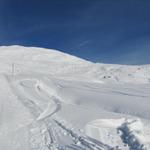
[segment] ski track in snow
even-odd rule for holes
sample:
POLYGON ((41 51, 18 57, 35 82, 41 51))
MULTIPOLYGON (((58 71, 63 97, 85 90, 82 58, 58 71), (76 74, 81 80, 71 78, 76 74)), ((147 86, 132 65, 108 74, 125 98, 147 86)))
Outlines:
MULTIPOLYGON (((34 120, 30 125, 29 123, 28 128, 30 136, 30 144, 31 150, 43 150, 41 149, 48 150, 56 150, 54 149, 63 150, 67 149, 80 150, 84 149, 87 150, 110 150, 114 148, 110 146, 93 139, 89 137, 76 132, 61 123, 61 118, 57 119, 57 117, 52 115, 57 114, 57 113, 61 108, 61 101, 59 96, 47 93, 49 89, 44 90, 44 84, 41 79, 40 82, 36 79, 35 78, 31 79, 22 79, 18 81, 9 76, 5 76, 12 90, 16 95, 20 101, 29 111, 34 118, 34 120), (55 108, 54 109, 49 107, 49 105, 47 106, 48 108, 43 110, 36 102, 38 101, 29 93, 27 92, 33 89, 36 94, 42 96, 40 97, 41 99, 43 95, 43 97, 42 101, 47 96, 48 101, 52 101, 55 106, 55 108), (27 91, 26 88, 30 88, 27 91), (51 108, 54 111, 50 111, 51 108), (26 85, 23 83, 27 83, 26 85), (63 139, 67 139, 66 141, 63 139), (68 141, 70 141, 69 143, 68 145, 68 141)), ((129 145, 131 150, 143 150, 147 149, 143 146, 144 145, 137 142, 139 141, 132 142, 128 142, 128 140, 125 140, 126 138, 133 139, 133 136, 130 135, 128 131, 121 127, 117 129, 121 131, 123 133, 121 137, 123 143, 129 145), (134 146, 136 145, 137 147, 134 146)), ((115 146, 116 148, 114 149, 117 149, 117 145, 115 146)), ((54 107, 53 104, 52 107, 54 107)))
MULTIPOLYGON (((55 149, 62 150, 72 149, 75 150, 109 150, 113 149, 112 147, 102 143, 84 135, 77 133, 74 131, 65 126, 59 121, 51 116, 61 109, 61 104, 60 100, 52 99, 57 106, 53 113, 48 114, 43 118, 38 119, 43 110, 35 103, 35 100, 33 100, 29 97, 25 96, 29 94, 23 92, 20 86, 22 86, 23 87, 20 81, 14 81, 7 76, 8 77, 6 77, 10 84, 10 86, 15 93, 18 98, 23 105, 28 108, 28 109, 33 116, 35 120, 29 125, 28 126, 30 134, 30 145, 32 150, 43 150, 41 149, 48 150, 57 150, 55 149), (70 142, 71 141, 69 145, 68 143, 68 138, 70 142), (67 139, 66 141, 63 139, 67 139)), ((44 89, 42 89, 39 85, 38 89, 33 89, 36 91, 42 92, 40 91, 44 89)), ((55 97, 55 95, 52 96, 55 97)), ((61 120, 60 117, 59 120, 61 120)), ((21 80, 24 81, 26 80, 21 80)))

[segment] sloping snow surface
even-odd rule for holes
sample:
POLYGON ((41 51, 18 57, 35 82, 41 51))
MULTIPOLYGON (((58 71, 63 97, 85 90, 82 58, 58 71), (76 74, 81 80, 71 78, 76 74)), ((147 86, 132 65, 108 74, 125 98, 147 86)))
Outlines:
POLYGON ((4 46, 0 48, 0 150, 114 150, 146 150, 150 149, 150 65, 136 66, 131 66, 93 63, 64 53, 58 51, 32 47, 12 46, 4 46))

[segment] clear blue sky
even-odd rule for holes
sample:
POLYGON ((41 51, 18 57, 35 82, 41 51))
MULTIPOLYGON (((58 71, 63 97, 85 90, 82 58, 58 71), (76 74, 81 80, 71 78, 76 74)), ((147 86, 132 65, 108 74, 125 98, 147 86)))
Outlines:
POLYGON ((0 45, 18 45, 42 47, 57 49, 92 61, 108 63, 129 64, 145 64, 150 63, 150 0, 0 0, 0 45))

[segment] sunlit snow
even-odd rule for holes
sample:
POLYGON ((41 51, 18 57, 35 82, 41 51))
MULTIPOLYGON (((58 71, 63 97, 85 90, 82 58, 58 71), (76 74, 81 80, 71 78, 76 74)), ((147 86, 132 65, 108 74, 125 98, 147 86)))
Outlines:
POLYGON ((94 63, 57 51, 39 48, 18 46, 2 46, 0 49, 0 150, 75 150, 108 150, 112 149, 135 150, 143 150, 150 149, 150 65, 134 66, 106 64, 94 63))

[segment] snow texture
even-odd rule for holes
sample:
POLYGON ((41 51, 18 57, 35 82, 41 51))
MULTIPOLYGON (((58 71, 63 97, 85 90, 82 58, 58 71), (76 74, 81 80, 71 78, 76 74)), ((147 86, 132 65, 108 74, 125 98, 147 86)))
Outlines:
POLYGON ((2 46, 0 49, 0 131, 0 150, 86 150, 150 150, 150 74, 150 65, 134 66, 107 64, 93 63, 55 50, 39 48, 18 46, 2 46))

